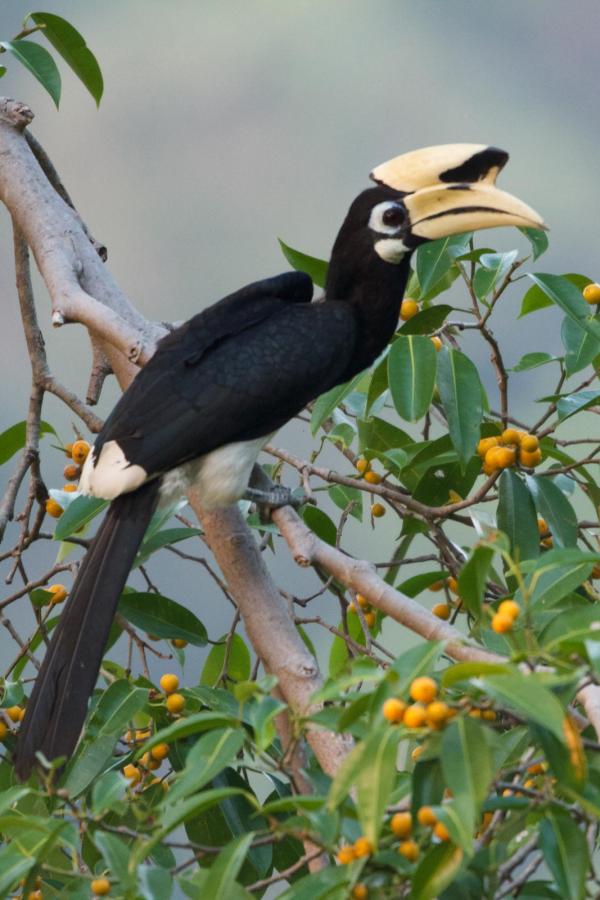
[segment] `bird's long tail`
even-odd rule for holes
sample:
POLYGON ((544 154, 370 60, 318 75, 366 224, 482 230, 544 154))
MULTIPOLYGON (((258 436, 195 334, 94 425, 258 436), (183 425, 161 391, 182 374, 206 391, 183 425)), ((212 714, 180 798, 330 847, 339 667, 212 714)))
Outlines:
POLYGON ((71 754, 77 743, 97 677, 105 647, 121 593, 157 502, 160 483, 153 480, 134 492, 120 496, 113 501, 82 563, 73 587, 52 638, 32 692, 20 730, 15 758, 15 771, 21 779, 27 779, 36 761, 35 755, 40 750, 48 760, 71 754))

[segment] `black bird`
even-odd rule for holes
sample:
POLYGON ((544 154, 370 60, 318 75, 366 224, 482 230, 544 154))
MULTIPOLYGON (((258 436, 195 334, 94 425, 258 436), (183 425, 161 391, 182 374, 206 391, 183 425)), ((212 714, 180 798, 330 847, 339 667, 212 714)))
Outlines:
POLYGON ((486 145, 445 145, 405 154, 375 169, 371 177, 379 184, 361 193, 352 204, 333 247, 323 302, 312 302, 312 283, 306 274, 290 272, 246 286, 200 313, 161 340, 155 354, 124 393, 107 420, 84 467, 80 485, 84 492, 113 501, 83 562, 52 638, 21 724, 14 767, 21 778, 29 777, 39 751, 48 759, 71 755, 81 730, 121 591, 160 495, 181 495, 193 480, 206 507, 227 506, 246 496, 278 506, 290 501, 285 491, 274 497, 248 485, 259 452, 271 435, 318 395, 349 379, 373 363, 395 332, 412 250, 425 241, 473 229, 512 224, 537 228, 544 227, 539 215, 515 198, 494 188, 495 179, 509 155, 486 145))

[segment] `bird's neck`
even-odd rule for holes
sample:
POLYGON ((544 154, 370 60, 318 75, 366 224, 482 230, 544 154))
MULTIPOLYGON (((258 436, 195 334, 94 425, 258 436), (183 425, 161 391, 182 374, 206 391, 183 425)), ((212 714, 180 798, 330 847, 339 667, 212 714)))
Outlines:
POLYGON ((399 312, 410 270, 410 254, 396 265, 373 259, 372 252, 367 265, 361 265, 361 259, 346 259, 343 266, 333 258, 329 270, 325 293, 327 301, 344 302, 351 305, 357 321, 357 340, 347 376, 351 377, 371 365, 388 344, 398 326, 399 312))

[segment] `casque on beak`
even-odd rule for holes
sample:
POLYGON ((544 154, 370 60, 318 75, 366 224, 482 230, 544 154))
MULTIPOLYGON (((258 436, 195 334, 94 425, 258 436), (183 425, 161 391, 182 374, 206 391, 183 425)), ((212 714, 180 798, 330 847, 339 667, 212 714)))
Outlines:
POLYGON ((372 180, 404 193, 403 201, 410 218, 410 229, 412 234, 423 239, 432 240, 462 232, 500 226, 512 225, 546 230, 546 226, 537 212, 514 196, 497 188, 495 184, 496 178, 508 159, 506 151, 485 145, 467 144, 450 144, 430 147, 404 154, 377 166, 371 174, 372 180))

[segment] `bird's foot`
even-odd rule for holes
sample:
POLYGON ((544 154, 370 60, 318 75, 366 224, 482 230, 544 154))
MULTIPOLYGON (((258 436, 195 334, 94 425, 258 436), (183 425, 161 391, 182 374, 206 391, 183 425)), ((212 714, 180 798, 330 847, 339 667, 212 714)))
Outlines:
POLYGON ((243 497, 256 505, 260 520, 264 524, 270 521, 272 512, 275 510, 290 505, 296 510, 307 503, 314 501, 303 492, 297 491, 293 492, 290 488, 281 485, 273 484, 269 489, 263 489, 248 487, 243 497))

